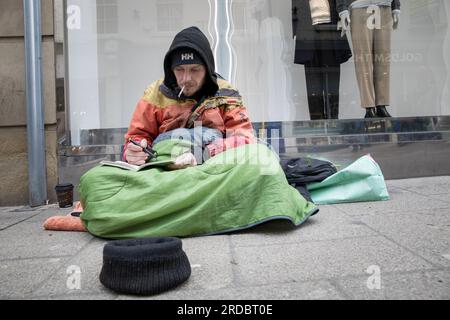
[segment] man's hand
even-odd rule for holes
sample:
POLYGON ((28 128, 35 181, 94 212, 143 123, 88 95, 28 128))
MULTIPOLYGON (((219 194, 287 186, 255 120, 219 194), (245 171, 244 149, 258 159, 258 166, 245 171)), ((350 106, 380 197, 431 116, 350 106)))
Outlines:
POLYGON ((398 27, 400 19, 400 12, 399 10, 395 10, 392 12, 393 22, 393 29, 396 30, 398 29, 398 27))
POLYGON ((170 170, 172 170, 185 169, 185 168, 198 165, 195 156, 191 153, 184 153, 176 158, 174 163, 166 167, 170 170))
POLYGON ((148 144, 146 139, 142 139, 140 142, 140 146, 134 145, 133 143, 129 142, 126 148, 125 157, 128 163, 135 165, 141 165, 145 164, 147 159, 148 159, 148 154, 143 151, 143 148, 146 148, 148 144))
POLYGON ((339 14, 340 20, 338 23, 338 30, 341 30, 341 37, 343 37, 344 36, 346 32, 350 30, 350 26, 351 22, 350 15, 348 10, 345 10, 339 14))

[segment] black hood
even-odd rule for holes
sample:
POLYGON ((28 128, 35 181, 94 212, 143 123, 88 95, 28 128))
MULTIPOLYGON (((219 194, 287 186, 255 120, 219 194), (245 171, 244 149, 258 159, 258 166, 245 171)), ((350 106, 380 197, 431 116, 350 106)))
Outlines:
POLYGON ((205 64, 207 70, 205 84, 201 90, 204 95, 209 96, 214 96, 219 88, 217 82, 217 75, 215 71, 215 63, 213 54, 207 37, 196 27, 190 27, 179 32, 175 37, 164 59, 164 69, 165 75, 164 84, 169 90, 174 91, 179 90, 175 76, 171 68, 172 60, 171 54, 177 49, 184 47, 190 48, 198 52, 205 64))

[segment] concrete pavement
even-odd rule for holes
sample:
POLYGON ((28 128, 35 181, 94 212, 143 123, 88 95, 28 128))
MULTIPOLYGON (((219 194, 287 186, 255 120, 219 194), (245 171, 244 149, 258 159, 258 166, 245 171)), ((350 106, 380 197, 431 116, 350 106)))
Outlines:
MULTIPOLYGON (((192 266, 192 275, 186 283, 175 289, 146 299, 351 299, 450 299, 450 176, 387 181, 391 201, 320 206, 320 212, 297 229, 288 222, 276 221, 237 233, 226 235, 183 239, 183 245, 192 266)), ((0 299, 144 299, 131 296, 118 295, 103 287, 98 279, 102 264, 102 250, 106 241, 94 237, 87 233, 69 232, 51 232, 43 230, 42 225, 47 217, 68 214, 72 209, 60 209, 55 205, 37 208, 21 207, 0 208, 0 299)))

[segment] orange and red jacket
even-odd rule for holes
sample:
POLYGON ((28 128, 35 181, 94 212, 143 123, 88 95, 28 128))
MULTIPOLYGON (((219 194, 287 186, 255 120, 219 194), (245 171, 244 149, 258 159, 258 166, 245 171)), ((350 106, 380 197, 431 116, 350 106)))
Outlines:
POLYGON ((145 138, 151 146, 159 134, 179 128, 191 128, 195 124, 221 131, 224 138, 215 141, 207 146, 210 156, 212 157, 226 150, 245 144, 256 142, 253 127, 246 109, 243 105, 242 99, 237 90, 224 80, 218 79, 219 89, 214 97, 206 98, 195 111, 191 110, 198 102, 191 99, 184 100, 160 90, 164 89, 163 79, 159 79, 146 89, 135 110, 129 127, 125 136, 126 146, 130 138, 137 142, 145 138))

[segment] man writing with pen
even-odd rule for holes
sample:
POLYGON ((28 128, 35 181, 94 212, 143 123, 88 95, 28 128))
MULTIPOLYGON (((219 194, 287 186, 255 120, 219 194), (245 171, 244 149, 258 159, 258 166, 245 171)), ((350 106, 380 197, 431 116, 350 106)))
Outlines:
MULTIPOLYGON (((254 141, 253 128, 238 91, 215 73, 215 67, 214 58, 207 39, 197 27, 191 27, 180 32, 175 38, 164 60, 165 77, 150 86, 138 104, 133 116, 126 137, 126 149, 124 153, 124 160, 132 164, 141 165, 147 161, 149 156, 145 151, 161 133, 180 128, 193 128, 192 115, 198 115, 197 122, 201 122, 202 126, 219 130, 225 139, 221 139, 208 146, 209 156, 213 156, 228 149, 254 141)), ((186 153, 175 159, 175 163, 169 166, 169 169, 179 169, 197 165, 196 159, 192 153, 186 153)))
POLYGON ((123 160, 134 165, 142 165, 148 161, 163 162, 168 159, 171 164, 160 167, 151 167, 135 172, 114 167, 100 166, 94 167, 81 177, 79 188, 80 199, 84 210, 80 217, 84 226, 91 234, 105 238, 136 238, 152 236, 183 236, 217 234, 250 227, 274 219, 288 219, 298 226, 318 209, 313 204, 308 202, 287 181, 276 154, 264 144, 257 143, 251 123, 239 92, 215 72, 214 57, 207 38, 197 27, 190 27, 179 32, 175 37, 164 59, 164 77, 150 85, 138 103, 126 134, 123 160), (179 131, 193 133, 189 141, 179 138, 179 131), (200 143, 196 136, 201 133, 200 143), (199 158, 197 150, 202 150, 199 158))

